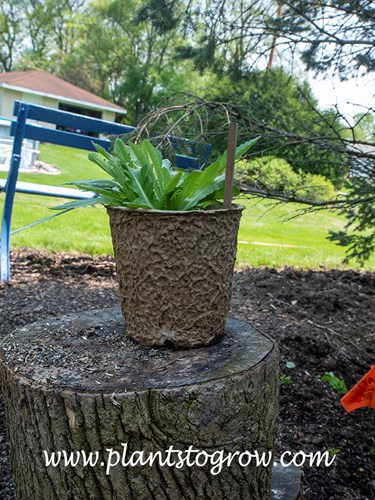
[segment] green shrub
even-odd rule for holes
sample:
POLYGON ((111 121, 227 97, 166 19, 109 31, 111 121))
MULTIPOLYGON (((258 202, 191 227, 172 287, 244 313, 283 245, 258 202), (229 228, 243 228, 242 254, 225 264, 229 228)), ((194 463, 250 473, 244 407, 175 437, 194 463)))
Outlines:
POLYGON ((335 190, 332 182, 327 179, 322 175, 308 174, 304 174, 302 177, 302 183, 296 192, 297 196, 307 201, 314 202, 324 201, 329 200, 335 197, 335 190))
POLYGON ((333 184, 323 176, 319 175, 299 173, 295 172, 287 161, 283 159, 270 156, 263 156, 263 157, 250 161, 243 160, 237 163, 236 173, 236 177, 238 181, 262 192, 283 194, 288 197, 300 199, 311 203, 329 200, 335 196, 335 190, 333 184))
POLYGON ((265 189, 269 191, 284 192, 293 191, 298 184, 300 176, 292 170, 292 168, 286 160, 281 159, 270 156, 265 156, 251 161, 241 160, 237 165, 238 178, 240 181, 257 188, 261 189, 265 189))

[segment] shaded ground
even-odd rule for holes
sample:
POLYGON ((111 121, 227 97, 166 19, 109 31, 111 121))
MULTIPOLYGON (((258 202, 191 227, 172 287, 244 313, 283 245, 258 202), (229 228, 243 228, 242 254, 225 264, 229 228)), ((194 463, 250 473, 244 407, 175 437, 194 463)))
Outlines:
MULTIPOLYGON (((270 269, 243 269, 235 273, 232 316, 251 322, 278 342, 281 354, 280 367, 283 383, 281 387, 281 432, 278 453, 287 450, 308 452, 312 451, 337 450, 337 459, 331 467, 304 467, 301 499, 375 499, 375 411, 366 407, 347 415, 340 404, 340 397, 331 386, 318 377, 326 372, 332 372, 343 379, 349 388, 361 378, 375 361, 375 274, 364 274, 347 271, 307 272, 288 269, 278 271, 270 269), (293 362, 296 368, 287 368, 287 362, 293 362)), ((13 254, 13 280, 7 284, 0 284, 0 336, 10 333, 14 328, 50 316, 56 316, 69 312, 101 307, 110 307, 118 304, 113 258, 105 257, 95 258, 79 255, 52 255, 23 251, 13 254)), ((13 499, 3 407, 0 400, 0 499, 13 499)))

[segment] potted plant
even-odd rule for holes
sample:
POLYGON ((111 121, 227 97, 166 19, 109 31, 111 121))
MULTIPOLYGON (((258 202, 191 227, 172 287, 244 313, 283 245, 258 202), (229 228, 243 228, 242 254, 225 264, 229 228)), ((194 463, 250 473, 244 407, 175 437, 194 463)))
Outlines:
MULTIPOLYGON (((225 320, 230 306, 233 272, 236 254, 238 228, 243 207, 236 205, 226 209, 222 208, 226 161, 226 153, 202 170, 186 171, 175 169, 147 139, 138 145, 117 139, 111 153, 96 145, 97 153, 89 153, 89 159, 110 175, 110 179, 82 181, 71 183, 81 189, 96 193, 96 197, 72 202, 56 208, 74 208, 101 203, 106 206, 109 217, 120 291, 122 312, 128 335, 137 341, 149 346, 168 346, 176 348, 196 347, 213 343, 223 337, 225 320)), ((238 158, 248 151, 256 140, 251 140, 236 148, 234 157, 238 158)))

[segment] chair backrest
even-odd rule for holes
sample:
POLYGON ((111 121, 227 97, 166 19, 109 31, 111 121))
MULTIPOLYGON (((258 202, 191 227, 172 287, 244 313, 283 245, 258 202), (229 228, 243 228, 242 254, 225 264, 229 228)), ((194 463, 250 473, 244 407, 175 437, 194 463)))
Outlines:
MULTIPOLYGON (((135 127, 116 123, 32 104, 15 101, 13 114, 17 117, 17 121, 13 122, 10 129, 10 133, 15 139, 15 143, 19 140, 27 139, 42 141, 48 143, 62 145, 89 151, 95 151, 94 142, 109 150, 111 146, 111 140, 89 136, 90 133, 99 134, 105 134, 109 136, 123 136, 134 131, 135 127), (53 124, 57 126, 80 131, 79 133, 66 130, 56 129, 29 122, 27 120, 33 120, 53 124)), ((210 144, 197 145, 198 143, 182 139, 172 138, 171 143, 176 151, 175 162, 177 167, 182 168, 197 169, 207 162, 211 148, 210 144), (198 158, 197 151, 201 153, 198 158)))

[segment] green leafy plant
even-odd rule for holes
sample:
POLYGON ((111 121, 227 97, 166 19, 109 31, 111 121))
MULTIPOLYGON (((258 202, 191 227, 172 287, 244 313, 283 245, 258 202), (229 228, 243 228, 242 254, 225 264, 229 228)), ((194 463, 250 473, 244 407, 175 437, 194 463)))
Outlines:
MULTIPOLYGON (((127 207, 133 209, 147 209, 180 211, 199 210, 204 210, 210 205, 221 205, 223 197, 226 161, 226 153, 220 156, 206 168, 192 171, 185 171, 173 168, 169 160, 162 157, 161 153, 147 140, 142 141, 140 145, 132 143, 126 144, 121 140, 116 139, 112 153, 108 152, 99 145, 95 145, 97 152, 89 154, 89 159, 107 173, 112 178, 108 180, 93 180, 79 181, 70 183, 83 190, 95 193, 96 197, 72 202, 53 208, 58 209, 68 209, 97 204, 127 207)), ((253 139, 237 147, 236 152, 236 159, 240 157, 247 152, 257 139, 253 139)), ((238 195, 238 189, 234 187, 233 196, 238 195)))
POLYGON ((321 376, 321 380, 325 381, 326 382, 335 390, 340 394, 344 394, 349 391, 348 390, 347 388, 344 380, 337 376, 332 372, 325 372, 323 376, 321 376))
POLYGON ((288 375, 282 374, 279 378, 281 384, 286 385, 292 385, 293 383, 292 377, 288 375))
POLYGON ((340 452, 341 454, 341 450, 336 448, 331 448, 327 450, 330 456, 337 456, 340 452))

